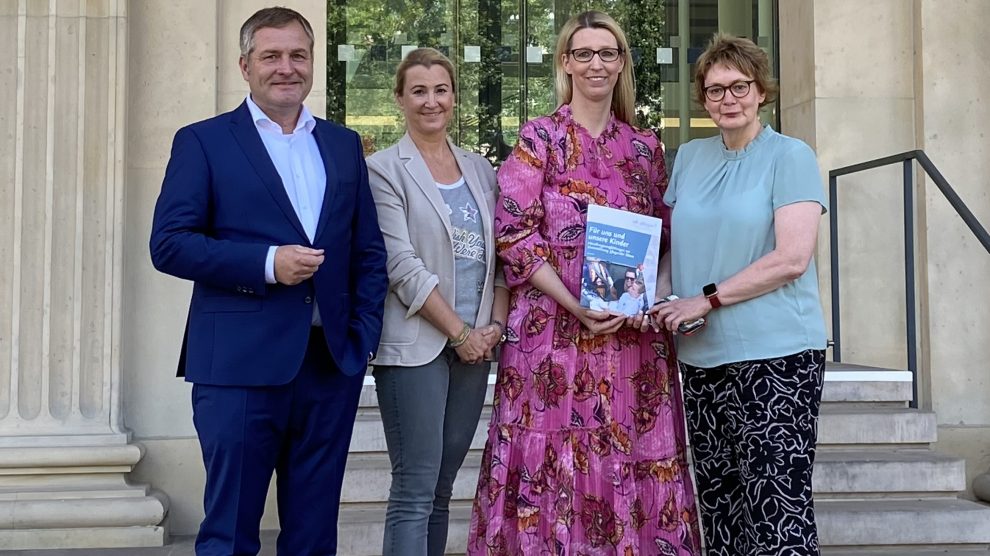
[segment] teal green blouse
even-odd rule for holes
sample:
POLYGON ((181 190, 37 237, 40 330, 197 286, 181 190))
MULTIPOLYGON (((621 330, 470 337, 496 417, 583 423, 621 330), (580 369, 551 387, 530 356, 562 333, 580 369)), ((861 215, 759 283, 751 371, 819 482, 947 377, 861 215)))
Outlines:
MULTIPOLYGON (((675 160, 669 187, 663 200, 672 207, 671 254, 673 293, 683 298, 700 294, 704 285, 724 281, 775 248, 774 211, 781 206, 803 201, 814 201, 826 208, 823 187, 814 152, 802 141, 779 134, 768 126, 743 150, 727 150, 719 136, 691 141, 680 148, 675 160)), ((806 272, 796 280, 762 296, 713 310, 707 315, 708 325, 693 336, 678 336, 678 358, 689 365, 708 368, 734 362, 782 357, 810 349, 825 349, 826 334, 815 266, 813 259, 806 272)))

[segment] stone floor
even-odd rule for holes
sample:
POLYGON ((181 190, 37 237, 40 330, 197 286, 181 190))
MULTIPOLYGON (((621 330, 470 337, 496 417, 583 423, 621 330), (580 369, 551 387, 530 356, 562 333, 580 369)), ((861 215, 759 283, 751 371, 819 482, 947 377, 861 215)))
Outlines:
MULTIPOLYGON (((41 550, 22 550, 6 551, 0 550, 0 555, 5 556, 194 556, 194 536, 173 536, 169 545, 157 548, 85 549, 41 550)), ((261 536, 262 546, 259 556, 276 556, 275 545, 277 531, 263 531, 261 536)))

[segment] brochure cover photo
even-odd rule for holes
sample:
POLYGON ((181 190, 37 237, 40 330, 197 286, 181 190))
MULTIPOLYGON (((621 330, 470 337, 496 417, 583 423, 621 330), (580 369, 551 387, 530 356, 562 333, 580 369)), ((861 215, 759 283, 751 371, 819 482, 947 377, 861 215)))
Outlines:
POLYGON ((589 205, 587 214, 585 256, 581 286, 581 305, 592 309, 632 315, 646 310, 651 306, 656 288, 662 221, 654 217, 617 209, 595 205, 589 205))

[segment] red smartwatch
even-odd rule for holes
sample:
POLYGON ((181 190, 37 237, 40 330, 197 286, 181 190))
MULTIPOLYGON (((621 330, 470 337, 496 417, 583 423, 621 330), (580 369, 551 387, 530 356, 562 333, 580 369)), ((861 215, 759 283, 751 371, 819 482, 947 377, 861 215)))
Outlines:
POLYGON ((715 283, 709 283, 703 287, 703 294, 708 300, 712 308, 715 309, 721 307, 722 303, 718 297, 718 292, 717 287, 715 283))

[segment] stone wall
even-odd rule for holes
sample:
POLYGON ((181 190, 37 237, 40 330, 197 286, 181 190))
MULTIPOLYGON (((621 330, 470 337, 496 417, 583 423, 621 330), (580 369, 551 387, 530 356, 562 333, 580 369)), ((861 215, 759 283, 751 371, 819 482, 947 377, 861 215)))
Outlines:
MULTIPOLYGON (((990 163, 990 136, 982 122, 989 121, 986 63, 990 50, 981 39, 990 18, 990 4, 981 0, 878 0, 866 3, 853 0, 789 0, 780 2, 782 126, 785 132, 800 137, 816 148, 823 177, 831 169, 918 148, 925 150, 977 217, 990 226, 990 200, 986 177, 990 163)), ((922 405, 938 413, 941 450, 967 459, 969 481, 990 466, 990 368, 990 314, 981 309, 990 305, 986 276, 990 276, 990 255, 979 244, 921 169, 916 171, 918 269, 919 397, 922 405)), ((839 236, 843 361, 905 369, 905 318, 901 168, 897 165, 839 178, 839 236)), ((828 226, 823 222, 817 257, 827 315, 830 301, 828 226)))

